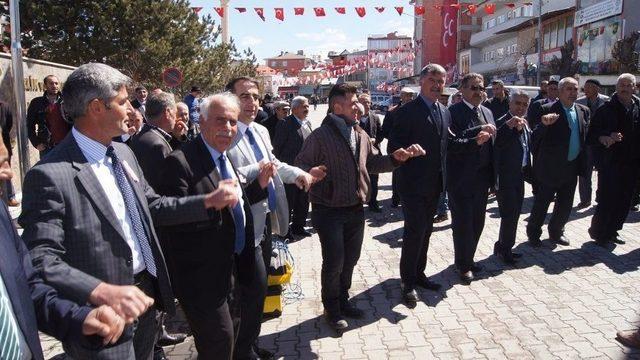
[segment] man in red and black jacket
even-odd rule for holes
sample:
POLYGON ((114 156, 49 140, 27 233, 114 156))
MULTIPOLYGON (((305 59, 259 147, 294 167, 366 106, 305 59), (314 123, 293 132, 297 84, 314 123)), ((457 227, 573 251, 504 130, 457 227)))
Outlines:
POLYGON ((44 82, 46 90, 43 96, 33 99, 29 105, 27 113, 27 120, 28 136, 31 143, 40 153, 41 158, 47 153, 56 145, 62 141, 70 130, 72 125, 66 119, 62 107, 62 99, 59 79, 53 75, 49 75, 44 78, 44 82))

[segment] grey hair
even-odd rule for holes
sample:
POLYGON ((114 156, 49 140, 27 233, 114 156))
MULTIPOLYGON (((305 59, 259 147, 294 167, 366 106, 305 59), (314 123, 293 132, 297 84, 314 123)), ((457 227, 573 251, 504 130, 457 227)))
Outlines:
POLYGON ((480 79, 484 84, 484 78, 481 74, 475 73, 468 73, 462 78, 460 83, 460 87, 465 88, 466 88, 469 83, 472 79, 480 79))
POLYGON ((291 108, 296 108, 302 106, 306 103, 308 103, 308 99, 306 97, 302 96, 297 96, 293 98, 291 102, 291 108))
POLYGON ((95 99, 103 100, 106 104, 114 98, 123 87, 128 87, 131 83, 131 79, 114 68, 101 63, 87 63, 79 67, 71 73, 64 84, 63 92, 64 109, 66 114, 73 119, 79 118, 85 115, 89 103, 95 99))
POLYGON ((420 72, 420 78, 422 78, 430 74, 441 74, 446 75, 446 71, 444 67, 438 64, 434 63, 430 63, 423 67, 421 71, 420 72))
POLYGON ((189 108, 187 104, 183 102, 179 102, 177 103, 176 104, 176 108, 181 107, 183 107, 187 109, 187 112, 189 112, 189 108))
POLYGON ((636 82, 636 76, 630 73, 623 73, 617 77, 617 82, 619 82, 624 79, 630 80, 631 82, 635 84, 636 82))
POLYGON ((569 83, 577 85, 579 85, 578 81, 575 78, 571 77, 566 77, 562 79, 561 79, 558 84, 558 88, 561 89, 567 84, 569 83))
POLYGON ((205 98, 201 101, 199 109, 200 113, 200 121, 207 121, 209 111, 211 107, 214 103, 222 104, 230 106, 240 114, 240 101, 238 97, 234 94, 228 91, 224 92, 215 94, 209 96, 205 98))
POLYGON ((167 108, 176 108, 175 98, 173 94, 165 92, 154 94, 148 96, 145 106, 145 113, 148 119, 154 120, 161 116, 167 108))
POLYGON ((511 89, 510 90, 509 94, 509 98, 510 102, 514 101, 516 98, 521 97, 519 98, 526 97, 528 102, 530 99, 530 97, 528 93, 521 89, 515 88, 511 89))

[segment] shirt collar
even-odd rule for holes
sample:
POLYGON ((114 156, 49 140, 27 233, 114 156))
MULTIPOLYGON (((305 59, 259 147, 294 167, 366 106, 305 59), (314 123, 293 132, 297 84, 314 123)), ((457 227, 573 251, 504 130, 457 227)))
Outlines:
POLYGON ((430 110, 433 107, 434 103, 434 102, 427 98, 421 93, 420 92, 419 96, 425 103, 430 110))
POLYGON ((564 110, 568 112, 576 110, 575 109, 575 103, 574 103, 569 107, 565 107, 564 104, 560 103, 564 110))
POLYGON ((479 108, 479 104, 478 106, 475 106, 467 101, 463 98, 462 100, 472 111, 475 108, 479 108))
POLYGON ((172 136, 168 133, 156 125, 148 124, 150 127, 156 130, 168 141, 172 140, 172 136))
POLYGON ((300 125, 305 124, 303 123, 307 120, 302 120, 298 118, 294 115, 292 115, 298 122, 300 125))
POLYGON ((226 153, 221 153, 207 143, 207 142, 202 135, 199 135, 213 159, 217 167, 218 165, 218 161, 221 154, 225 154, 226 157, 226 153))
POLYGON ((101 162, 106 157, 107 147, 100 143, 90 138, 83 134, 74 127, 72 129, 72 134, 84 156, 86 157, 89 162, 101 162))
POLYGON ((248 129, 250 125, 248 125, 240 121, 237 122, 238 132, 240 132, 244 137, 244 133, 245 135, 247 129, 248 129))

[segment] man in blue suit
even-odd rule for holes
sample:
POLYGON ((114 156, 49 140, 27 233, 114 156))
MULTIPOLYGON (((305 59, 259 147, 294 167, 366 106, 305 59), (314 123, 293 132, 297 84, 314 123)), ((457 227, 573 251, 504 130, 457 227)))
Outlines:
MULTIPOLYGON (((111 308, 105 305, 94 309, 86 306, 79 306, 75 303, 60 297, 53 288, 45 284, 33 268, 28 251, 14 228, 7 207, 0 203, 0 253, 4 255, 0 259, 0 323, 5 325, 0 335, 0 359, 17 360, 28 358, 44 359, 39 339, 38 329, 61 340, 82 342, 89 346, 100 346, 98 338, 87 337, 83 335, 97 335, 103 338, 103 344, 114 343, 121 337, 125 323, 111 308)), ((10 180, 12 173, 8 160, 8 153, 4 143, 0 140, 0 181, 10 180)))

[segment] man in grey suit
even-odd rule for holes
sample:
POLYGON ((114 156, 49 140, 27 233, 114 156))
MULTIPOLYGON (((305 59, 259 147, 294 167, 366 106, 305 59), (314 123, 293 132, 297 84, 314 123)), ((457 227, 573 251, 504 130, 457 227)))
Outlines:
MULTIPOLYGON (((592 194, 592 179, 593 165, 598 166, 597 156, 594 152, 593 148, 590 146, 586 148, 587 164, 587 171, 584 176, 580 176, 578 185, 580 198, 580 202, 576 208, 580 209, 588 208, 591 204, 592 194)), ((595 115, 596 110, 609 101, 609 97, 600 93, 601 83, 596 79, 587 79, 584 85, 584 92, 585 96, 581 97, 576 100, 577 104, 583 105, 589 108, 591 116, 595 115)), ((598 199, 598 192, 596 189, 596 202, 598 199)), ((588 122, 590 123, 590 118, 588 122)))
POLYGON ((23 207, 19 222, 24 229, 23 238, 30 251, 36 271, 63 296, 76 302, 110 306, 129 323, 138 318, 137 322, 126 329, 122 340, 113 346, 94 351, 75 343, 63 342, 64 350, 75 359, 151 359, 157 329, 155 308, 174 313, 173 297, 164 259, 152 224, 172 225, 209 219, 208 208, 220 209, 229 205, 227 197, 234 193, 232 187, 221 187, 206 195, 178 198, 161 197, 148 185, 132 151, 124 144, 112 142, 112 138, 127 132, 126 118, 133 109, 128 100, 127 87, 131 80, 120 72, 104 64, 92 63, 80 66, 69 76, 64 87, 65 112, 75 121, 73 131, 44 159, 34 166, 25 177, 23 207))
POLYGON ((251 210, 254 222, 255 240, 256 273, 252 284, 241 284, 241 320, 240 331, 235 350, 235 359, 269 358, 272 354, 257 348, 255 344, 259 335, 262 312, 267 286, 267 277, 266 268, 271 257, 271 233, 286 237, 289 224, 289 210, 284 185, 294 183, 307 191, 313 182, 318 180, 324 176, 324 172, 316 168, 308 173, 300 169, 278 161, 272 153, 273 149, 267 128, 254 122, 259 104, 259 92, 258 83, 253 79, 242 77, 230 81, 226 89, 239 97, 241 105, 237 134, 228 152, 229 159, 240 174, 244 176, 248 184, 257 177, 261 169, 266 166, 274 166, 278 169, 267 188, 268 196, 265 200, 252 205, 251 210))

